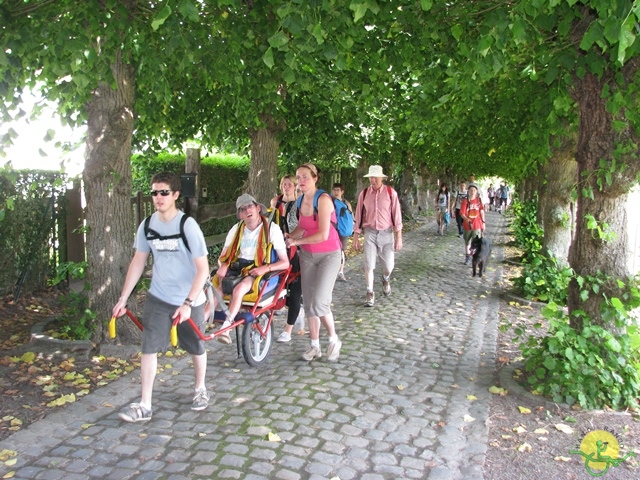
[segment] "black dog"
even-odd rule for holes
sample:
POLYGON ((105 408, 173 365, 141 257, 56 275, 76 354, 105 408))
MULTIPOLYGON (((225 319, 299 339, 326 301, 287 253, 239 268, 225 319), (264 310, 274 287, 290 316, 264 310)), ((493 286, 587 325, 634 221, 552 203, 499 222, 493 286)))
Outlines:
POLYGON ((483 277, 483 272, 486 268, 491 251, 491 241, 485 237, 475 236, 472 240, 470 249, 470 253, 472 256, 472 276, 476 277, 476 268, 479 277, 483 277))

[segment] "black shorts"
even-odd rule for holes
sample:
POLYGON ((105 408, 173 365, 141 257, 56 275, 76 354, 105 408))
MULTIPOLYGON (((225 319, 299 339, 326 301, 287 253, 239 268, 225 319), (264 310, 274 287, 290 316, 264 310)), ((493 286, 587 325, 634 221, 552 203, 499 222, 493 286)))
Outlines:
MULTIPOLYGON (((170 332, 173 322, 172 317, 178 307, 167 303, 148 293, 141 322, 144 326, 142 349, 142 354, 152 354, 166 351, 170 344, 170 332)), ((205 353, 204 343, 193 329, 189 322, 184 322, 177 325, 179 347, 193 355, 201 355, 205 353)), ((191 314, 192 319, 204 334, 205 327, 204 312, 204 304, 192 307, 191 314)))

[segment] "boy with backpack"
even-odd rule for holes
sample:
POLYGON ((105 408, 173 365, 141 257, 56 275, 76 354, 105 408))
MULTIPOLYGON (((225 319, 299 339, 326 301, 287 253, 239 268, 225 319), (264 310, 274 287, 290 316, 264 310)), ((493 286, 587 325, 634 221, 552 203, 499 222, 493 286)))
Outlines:
POLYGON ((148 221, 142 222, 138 228, 134 245, 135 252, 128 270, 120 298, 111 311, 114 316, 119 317, 125 314, 127 301, 144 271, 149 254, 153 255, 153 266, 151 283, 144 306, 141 366, 141 398, 139 403, 133 403, 119 411, 119 417, 126 422, 142 422, 151 420, 153 386, 157 369, 157 354, 166 350, 169 344, 170 332, 174 319, 178 319, 178 338, 180 347, 192 355, 195 374, 195 392, 191 409, 199 412, 207 407, 209 398, 205 385, 207 358, 204 343, 189 324, 183 322, 191 317, 203 333, 205 325, 204 312, 205 296, 203 289, 209 274, 206 244, 202 231, 193 217, 184 220, 184 213, 177 209, 176 202, 180 194, 181 183, 177 175, 165 172, 154 175, 151 181, 151 194, 156 211, 148 221))
POLYGON ((337 221, 337 228, 341 243, 341 264, 337 279, 345 282, 347 281, 344 275, 344 269, 346 257, 345 252, 348 246, 348 240, 352 235, 354 222, 353 211, 350 202, 344 198, 344 186, 340 183, 334 183, 332 190, 332 197, 336 213, 337 221))

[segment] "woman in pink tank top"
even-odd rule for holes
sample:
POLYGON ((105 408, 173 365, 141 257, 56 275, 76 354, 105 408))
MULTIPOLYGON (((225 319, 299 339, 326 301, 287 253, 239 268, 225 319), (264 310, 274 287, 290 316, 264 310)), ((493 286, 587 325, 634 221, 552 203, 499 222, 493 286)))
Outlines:
POLYGON ((286 237, 287 245, 300 247, 299 254, 304 308, 310 332, 311 344, 302 356, 305 361, 311 361, 322 356, 319 340, 320 323, 324 324, 329 336, 329 344, 327 348, 327 360, 334 362, 338 360, 341 346, 341 342, 336 334, 333 316, 331 309, 332 293, 341 261, 341 245, 336 226, 336 216, 332 198, 324 192, 317 198, 317 209, 314 205, 314 199, 318 190, 317 185, 319 178, 317 167, 308 162, 297 169, 296 176, 302 196, 299 208, 299 225, 286 237))

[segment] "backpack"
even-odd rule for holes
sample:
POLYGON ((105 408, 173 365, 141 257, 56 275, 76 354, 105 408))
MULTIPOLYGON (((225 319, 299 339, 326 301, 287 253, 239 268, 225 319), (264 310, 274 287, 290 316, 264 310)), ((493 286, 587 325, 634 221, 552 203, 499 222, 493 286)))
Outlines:
POLYGON ((290 233, 289 230, 287 219, 294 202, 284 202, 282 193, 276 197, 276 204, 273 210, 278 212, 275 221, 281 228, 284 233, 290 233))
POLYGON ((189 217, 185 213, 182 217, 180 221, 180 228, 179 233, 174 234, 165 236, 161 235, 156 231, 149 227, 150 221, 150 216, 146 217, 144 221, 144 229, 145 237, 148 241, 157 240, 164 240, 177 238, 181 238, 185 246, 189 252, 191 252, 186 236, 184 232, 184 225, 189 217))
MULTIPOLYGON (((318 206, 318 200, 321 195, 326 192, 324 190, 318 189, 314 196, 313 202, 314 220, 317 220, 318 206)), ((300 215, 300 210, 304 194, 297 198, 296 203, 296 213, 298 220, 300 215)), ((330 224, 331 223, 338 233, 339 236, 349 236, 341 234, 337 224, 331 220, 330 224)), ((336 207, 335 200, 331 197, 334 202, 334 208, 336 208, 336 217, 339 224, 340 220, 336 207)), ((344 209, 348 211, 348 207, 344 209)), ((353 216, 352 218, 352 224, 353 226, 353 216)))
POLYGON ((345 202, 333 197, 332 198, 336 212, 337 222, 337 230, 340 237, 347 237, 353 235, 354 218, 352 213, 345 202))

